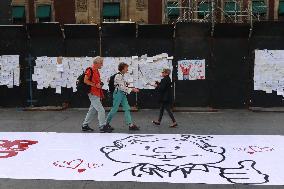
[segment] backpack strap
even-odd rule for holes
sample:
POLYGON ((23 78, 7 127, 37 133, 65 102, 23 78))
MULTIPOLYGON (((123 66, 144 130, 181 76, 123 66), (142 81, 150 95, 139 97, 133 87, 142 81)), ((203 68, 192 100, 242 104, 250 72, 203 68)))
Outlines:
POLYGON ((93 69, 90 67, 89 66, 86 70, 86 71, 89 70, 90 70, 91 74, 89 80, 92 81, 93 75, 93 69))
MULTIPOLYGON (((121 74, 122 76, 121 72, 118 72, 115 74, 114 81, 117 74, 121 74)), ((116 89, 118 85, 116 85, 115 88, 116 89)))
POLYGON ((90 67, 91 75, 90 77, 91 79, 92 82, 93 74, 93 69, 90 67))

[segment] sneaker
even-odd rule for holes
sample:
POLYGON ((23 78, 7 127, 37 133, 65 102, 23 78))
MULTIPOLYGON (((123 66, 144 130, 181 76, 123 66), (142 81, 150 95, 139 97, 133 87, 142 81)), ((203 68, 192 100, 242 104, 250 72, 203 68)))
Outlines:
POLYGON ((156 121, 152 121, 153 124, 156 125, 160 125, 160 122, 156 121))
POLYGON ((113 131, 114 129, 114 128, 110 126, 112 125, 107 124, 106 125, 109 129, 113 131))
POLYGON ((82 131, 84 131, 91 132, 95 130, 91 128, 87 125, 83 126, 82 127, 82 131))
POLYGON ((107 126, 109 125, 105 125, 104 127, 100 129, 100 132, 103 133, 110 133, 113 131, 107 126))
POLYGON ((130 127, 129 125, 129 130, 140 130, 140 128, 139 127, 135 125, 131 125, 130 127))
POLYGON ((175 128, 179 125, 176 123, 173 124, 168 127, 173 128, 175 128))

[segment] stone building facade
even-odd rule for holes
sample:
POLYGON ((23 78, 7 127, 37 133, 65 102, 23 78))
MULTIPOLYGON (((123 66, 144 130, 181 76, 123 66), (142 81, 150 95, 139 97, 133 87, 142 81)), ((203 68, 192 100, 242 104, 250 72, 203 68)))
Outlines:
MULTIPOLYGON (((81 24, 100 23, 104 21, 110 21, 114 22, 119 21, 129 21, 148 24, 156 24, 169 23, 170 18, 188 18, 194 21, 196 19, 200 17, 199 13, 192 11, 197 9, 201 0, 190 0, 192 1, 184 0, 12 0, 11 5, 12 5, 13 15, 12 13, 14 23, 22 23, 51 22, 59 22, 62 24, 81 24), (179 7, 190 7, 191 13, 186 13, 185 9, 181 9, 178 11, 174 11, 174 14, 170 13, 168 7, 172 6, 177 2, 179 7)), ((245 11, 252 1, 264 1, 267 8, 263 10, 262 19, 269 20, 274 20, 283 19, 284 13, 284 0, 237 0, 241 6, 240 9, 245 11)), ((219 10, 215 14, 216 22, 226 22, 227 20, 226 14, 219 10)), ((226 3, 230 0, 216 0, 217 6, 223 10, 227 7, 226 3)))
MULTIPOLYGON (((147 23, 148 21, 148 0, 120 0, 122 1, 114 0, 105 0, 107 1, 99 0, 77 0, 75 1, 76 5, 76 23, 99 23, 108 20, 108 18, 104 18, 104 10, 104 6, 110 6, 110 10, 112 10, 115 12, 119 11, 119 18, 112 20, 115 21, 131 21, 143 23, 147 23), (115 10, 115 9, 119 9, 120 10, 115 10)), ((106 15, 110 17, 112 16, 110 15, 106 15)), ((117 16, 117 13, 116 15, 113 16, 117 16)))
POLYGON ((69 24, 76 23, 75 14, 75 0, 12 0, 11 4, 12 6, 12 10, 13 22, 20 23, 24 22, 28 23, 45 22, 43 21, 50 22, 59 22, 63 24, 69 24))

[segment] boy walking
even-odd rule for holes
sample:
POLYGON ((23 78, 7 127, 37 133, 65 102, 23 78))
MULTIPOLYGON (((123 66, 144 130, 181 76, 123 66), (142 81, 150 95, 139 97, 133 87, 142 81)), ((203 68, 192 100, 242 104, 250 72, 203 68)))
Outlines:
POLYGON ((163 115, 165 108, 173 122, 170 126, 172 128, 176 127, 177 125, 177 123, 171 110, 172 99, 171 86, 171 80, 169 76, 171 74, 171 70, 169 69, 163 69, 162 74, 163 79, 162 79, 160 83, 156 82, 156 84, 152 86, 154 86, 158 92, 160 97, 159 99, 160 103, 160 114, 158 120, 159 121, 152 121, 152 123, 156 125, 160 125, 163 115))

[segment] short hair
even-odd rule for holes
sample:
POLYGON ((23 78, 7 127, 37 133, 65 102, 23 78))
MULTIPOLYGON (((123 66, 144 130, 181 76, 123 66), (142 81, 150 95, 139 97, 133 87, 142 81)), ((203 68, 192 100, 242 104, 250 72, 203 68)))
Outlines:
POLYGON ((121 72, 125 67, 129 67, 129 65, 123 62, 118 65, 118 70, 121 72))
POLYGON ((99 62, 103 61, 103 58, 99 56, 96 56, 93 61, 93 64, 99 63, 99 62))
POLYGON ((164 68, 162 72, 167 74, 170 75, 171 74, 171 70, 167 68, 165 68, 165 70, 164 68))

